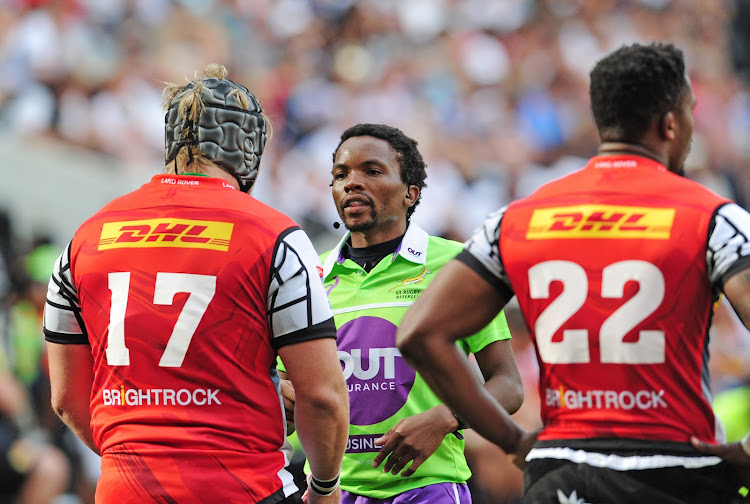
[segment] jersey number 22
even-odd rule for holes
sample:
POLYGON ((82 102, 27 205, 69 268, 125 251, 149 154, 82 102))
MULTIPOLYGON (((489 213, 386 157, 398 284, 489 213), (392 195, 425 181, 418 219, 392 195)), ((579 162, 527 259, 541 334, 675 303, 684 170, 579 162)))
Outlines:
MULTIPOLYGON (((602 298, 623 298, 625 284, 629 281, 636 281, 639 285, 639 291, 606 318, 599 330, 600 362, 605 363, 632 364, 656 364, 665 362, 665 336, 662 330, 640 330, 638 342, 625 342, 624 338, 630 331, 655 311, 664 299, 665 285, 664 277, 658 267, 646 261, 626 260, 607 265, 602 271, 601 294, 602 298)), ((589 334, 587 329, 563 329, 562 341, 553 341, 553 336, 586 302, 589 290, 587 274, 583 267, 571 261, 555 260, 542 262, 531 267, 528 272, 530 298, 535 299, 549 299, 549 286, 555 280, 563 283, 562 293, 540 314, 535 323, 536 341, 541 361, 551 364, 590 363, 589 334)))

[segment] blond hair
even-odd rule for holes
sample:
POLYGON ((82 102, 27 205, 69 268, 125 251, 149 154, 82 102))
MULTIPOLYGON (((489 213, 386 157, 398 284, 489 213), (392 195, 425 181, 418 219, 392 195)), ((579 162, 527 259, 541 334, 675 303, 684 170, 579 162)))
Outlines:
MULTIPOLYGON (((179 117, 184 121, 197 122, 204 107, 202 95, 204 88, 202 80, 210 78, 225 79, 228 74, 226 67, 216 63, 210 63, 204 67, 203 76, 187 83, 193 85, 192 89, 183 96, 177 105, 179 117)), ((204 165, 217 165, 213 161, 202 153, 197 146, 182 146, 176 155, 174 162, 166 163, 165 172, 170 173, 176 173, 178 167, 184 170, 188 164, 194 164, 190 170, 197 173, 204 173, 204 165)), ((168 110, 173 99, 184 90, 186 86, 172 83, 166 83, 162 93, 162 106, 164 110, 168 110)), ((249 110, 251 103, 249 95, 240 89, 234 89, 226 96, 234 97, 238 107, 249 110)), ((265 113, 261 113, 266 122, 267 136, 269 140, 273 135, 273 127, 270 119, 265 113)), ((189 131, 185 129, 182 133, 183 138, 187 137, 189 131)))

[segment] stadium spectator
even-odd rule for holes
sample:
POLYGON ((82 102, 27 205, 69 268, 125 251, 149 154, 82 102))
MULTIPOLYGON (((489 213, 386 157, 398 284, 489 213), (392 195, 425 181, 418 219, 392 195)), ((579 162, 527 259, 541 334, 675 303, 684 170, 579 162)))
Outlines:
POLYGON ((588 110, 586 73, 597 57, 628 41, 670 39, 684 47, 692 62, 690 72, 699 105, 695 110, 696 130, 706 135, 707 171, 728 180, 732 198, 742 205, 750 192, 750 177, 743 176, 750 160, 746 139, 750 136, 750 97, 730 66, 726 29, 732 14, 729 2, 680 2, 672 0, 570 1, 530 0, 475 0, 354 2, 350 0, 154 1, 8 0, 0 11, 0 123, 11 134, 33 139, 56 138, 113 157, 102 169, 119 169, 132 179, 151 173, 162 158, 162 117, 157 111, 161 82, 174 81, 211 61, 228 61, 227 68, 255 91, 277 126, 277 140, 267 151, 258 197, 296 219, 316 243, 330 247, 339 239, 329 225, 335 215, 325 191, 330 145, 347 126, 360 122, 381 122, 412 132, 431 168, 430 190, 413 219, 431 234, 467 239, 473 222, 517 197, 526 196, 541 183, 568 172, 596 151, 595 133, 588 110))
POLYGON ((463 252, 443 269, 405 316, 397 334, 397 346, 431 386, 472 427, 505 450, 525 472, 524 501, 532 503, 587 502, 655 502, 694 503, 739 501, 739 484, 728 465, 719 458, 701 454, 690 444, 691 436, 713 443, 716 439, 716 419, 711 407, 707 343, 713 307, 721 291, 750 328, 750 212, 681 175, 694 128, 692 112, 696 103, 681 51, 671 44, 625 45, 597 62, 590 74, 590 100, 601 143, 598 154, 582 169, 550 183, 492 214, 467 242, 463 252), (539 359, 543 428, 540 433, 523 430, 494 399, 476 385, 453 342, 485 324, 515 295, 531 331, 539 359))
POLYGON ((295 416, 298 434, 310 461, 314 491, 307 494, 309 504, 339 502, 338 476, 346 440, 348 400, 336 353, 334 323, 319 273, 320 263, 308 237, 291 219, 250 196, 259 168, 269 124, 255 97, 244 87, 226 78, 226 68, 208 64, 202 78, 165 88, 166 130, 166 170, 136 191, 112 201, 81 226, 54 266, 44 315, 53 408, 64 422, 102 459, 96 502, 136 503, 145 500, 169 501, 297 503, 302 499, 286 468, 290 458, 275 362, 278 353, 283 358, 297 395, 295 416))

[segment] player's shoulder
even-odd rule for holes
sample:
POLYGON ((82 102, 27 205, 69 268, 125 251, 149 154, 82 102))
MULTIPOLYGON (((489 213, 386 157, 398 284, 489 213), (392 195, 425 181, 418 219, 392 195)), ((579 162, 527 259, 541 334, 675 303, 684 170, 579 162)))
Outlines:
POLYGON ((696 181, 681 175, 670 172, 660 172, 660 180, 655 180, 645 191, 654 201, 660 204, 665 203, 679 209, 688 209, 692 212, 697 212, 706 216, 715 215, 718 210, 727 205, 733 203, 730 199, 715 192, 711 189, 696 181))
POLYGON ((237 190, 214 192, 211 197, 219 199, 211 200, 214 204, 206 208, 206 212, 210 213, 214 212, 218 219, 229 219, 237 226, 264 227, 280 234, 285 230, 301 228, 297 222, 286 214, 246 193, 237 190))
POLYGON ((581 187, 588 182, 587 178, 590 174, 584 169, 578 169, 542 184, 527 195, 514 199, 499 209, 491 213, 485 220, 485 225, 496 224, 507 215, 513 216, 517 211, 536 207, 541 202, 545 202, 552 198, 556 198, 563 194, 579 192, 581 187))
POLYGON ((302 229, 291 217, 245 193, 234 190, 221 191, 220 199, 212 199, 218 197, 210 193, 198 206, 189 200, 183 200, 173 203, 165 202, 153 192, 153 184, 145 184, 139 188, 113 199, 81 224, 75 234, 78 238, 100 233, 104 223, 126 223, 130 225, 151 226, 163 225, 164 220, 230 223, 237 234, 245 234, 248 228, 264 228, 277 236, 286 236, 289 231, 302 229), (189 216, 183 212, 188 211, 189 216))
POLYGON ((696 199, 704 204, 712 212, 722 207, 729 205, 737 206, 735 202, 728 198, 715 192, 696 181, 687 180, 692 183, 691 188, 696 196, 695 198, 691 197, 686 198, 689 202, 694 203, 696 199))
POLYGON ((220 196, 220 205, 216 205, 217 211, 222 211, 226 210, 240 214, 245 214, 249 218, 253 220, 263 219, 264 220, 285 222, 296 226, 297 224, 291 217, 277 209, 257 199, 253 196, 237 190, 232 191, 227 191, 220 196))
MULTIPOLYGON (((301 228, 296 221, 286 214, 274 208, 269 205, 251 197, 250 200, 255 204, 250 210, 250 214, 255 218, 260 215, 265 220, 275 223, 285 228, 295 227, 296 228, 301 228)), ((238 195, 243 196, 240 192, 238 195)))
POLYGON ((94 213, 87 219, 83 221, 76 232, 76 236, 82 233, 94 223, 107 218, 116 220, 119 211, 130 206, 133 199, 138 197, 138 194, 142 191, 143 187, 141 187, 127 193, 114 198, 107 203, 94 213))

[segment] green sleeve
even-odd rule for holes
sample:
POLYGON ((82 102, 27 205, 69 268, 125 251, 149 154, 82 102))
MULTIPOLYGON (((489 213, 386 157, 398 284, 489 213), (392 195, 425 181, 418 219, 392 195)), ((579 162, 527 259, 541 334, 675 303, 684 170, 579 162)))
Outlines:
POLYGON ((511 338, 511 334, 507 322, 504 311, 501 311, 490 323, 477 333, 464 339, 462 343, 465 349, 470 353, 477 353, 492 342, 503 340, 507 340, 511 338))
POLYGON ((282 372, 286 372, 286 369, 282 361, 279 356, 277 356, 276 367, 278 371, 282 372))

